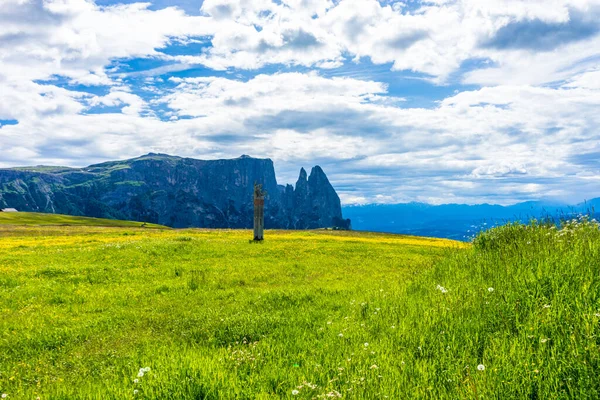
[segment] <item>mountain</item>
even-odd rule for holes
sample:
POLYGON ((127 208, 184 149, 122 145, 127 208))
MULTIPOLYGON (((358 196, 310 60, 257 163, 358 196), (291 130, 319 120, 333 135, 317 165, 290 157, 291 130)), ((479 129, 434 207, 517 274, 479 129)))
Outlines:
POLYGON ((83 168, 53 167, 46 166, 0 169, 0 208, 13 207, 21 211, 28 211, 141 221, 176 227, 247 228, 252 227, 253 209, 253 186, 255 182, 262 184, 267 193, 265 205, 265 228, 304 229, 328 227, 350 228, 350 221, 342 218, 340 199, 321 168, 316 165, 308 176, 303 168, 295 187, 277 185, 273 163, 270 159, 258 159, 246 156, 234 159, 201 160, 151 153, 131 160, 106 162, 83 168))
POLYGON ((447 238, 459 240, 467 240, 480 231, 493 226, 513 221, 527 222, 533 218, 540 219, 550 218, 554 220, 569 218, 581 214, 589 214, 600 220, 600 197, 580 204, 572 205, 548 202, 525 202, 507 206, 485 204, 473 205, 455 204, 433 205, 421 203, 389 204, 378 204, 347 206, 343 208, 344 215, 352 220, 353 228, 357 230, 375 231, 447 238))

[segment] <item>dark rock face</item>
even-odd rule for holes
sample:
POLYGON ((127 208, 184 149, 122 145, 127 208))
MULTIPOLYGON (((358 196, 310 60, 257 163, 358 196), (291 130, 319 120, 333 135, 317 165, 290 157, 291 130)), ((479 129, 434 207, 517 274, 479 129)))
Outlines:
POLYGON ((286 207, 286 214, 291 217, 289 224, 290 227, 296 229, 309 229, 323 227, 337 227, 345 229, 350 229, 350 221, 342 219, 341 207, 339 197, 330 183, 322 169, 318 165, 311 170, 311 174, 307 177, 306 171, 302 168, 294 191, 290 184, 282 196, 282 202, 286 207))
POLYGON ((265 207, 265 228, 301 229, 327 227, 350 228, 350 221, 342 219, 340 200, 321 168, 314 167, 309 178, 303 168, 295 190, 291 185, 283 186, 277 185, 273 164, 270 159, 257 159, 245 156, 236 159, 206 161, 151 153, 132 160, 109 162, 78 169, 59 167, 38 167, 0 170, 0 208, 13 207, 19 210, 135 220, 162 224, 175 227, 246 228, 252 227, 253 204, 252 206, 253 183, 260 183, 267 192, 265 207))

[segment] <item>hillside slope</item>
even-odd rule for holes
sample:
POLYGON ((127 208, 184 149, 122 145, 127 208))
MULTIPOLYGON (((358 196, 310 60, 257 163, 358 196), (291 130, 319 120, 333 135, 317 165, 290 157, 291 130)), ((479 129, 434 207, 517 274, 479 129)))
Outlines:
POLYGON ((38 226, 93 226, 116 227, 133 227, 160 228, 167 229, 166 226, 138 222, 88 217, 81 217, 57 214, 37 213, 23 212, 11 213, 0 212, 0 225, 38 226))

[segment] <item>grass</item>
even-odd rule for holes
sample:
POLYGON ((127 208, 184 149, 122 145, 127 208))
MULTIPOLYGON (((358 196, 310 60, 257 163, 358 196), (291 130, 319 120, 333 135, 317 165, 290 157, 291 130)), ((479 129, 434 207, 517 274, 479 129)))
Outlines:
POLYGON ((55 225, 64 226, 94 226, 117 227, 139 227, 168 229, 167 227, 160 225, 131 221, 85 217, 72 216, 68 215, 41 213, 25 212, 0 212, 0 226, 5 225, 45 226, 51 226, 55 225))
POLYGON ((229 399, 324 398, 371 399, 430 398, 434 399, 481 398, 600 398, 600 234, 597 224, 583 220, 558 228, 543 224, 507 225, 482 234, 470 245, 451 241, 381 234, 329 231, 267 231, 265 243, 249 243, 249 231, 162 230, 104 227, 8 227, 0 229, 0 389, 11 398, 72 399, 229 399))

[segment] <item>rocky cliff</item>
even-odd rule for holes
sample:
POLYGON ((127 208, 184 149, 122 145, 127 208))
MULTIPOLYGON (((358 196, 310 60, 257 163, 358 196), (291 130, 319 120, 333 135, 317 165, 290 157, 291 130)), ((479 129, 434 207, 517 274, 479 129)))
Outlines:
POLYGON ((152 153, 135 159, 103 163, 79 169, 60 167, 41 167, 0 169, 0 208, 13 207, 20 210, 132 220, 162 224, 175 227, 246 228, 252 226, 252 196, 254 183, 260 183, 267 192, 265 207, 265 228, 304 229, 327 227, 350 228, 350 221, 342 218, 340 199, 321 168, 317 166, 312 169, 310 176, 302 169, 295 188, 290 185, 282 186, 277 184, 273 164, 270 159, 258 159, 247 156, 228 160, 199 160, 152 153))

